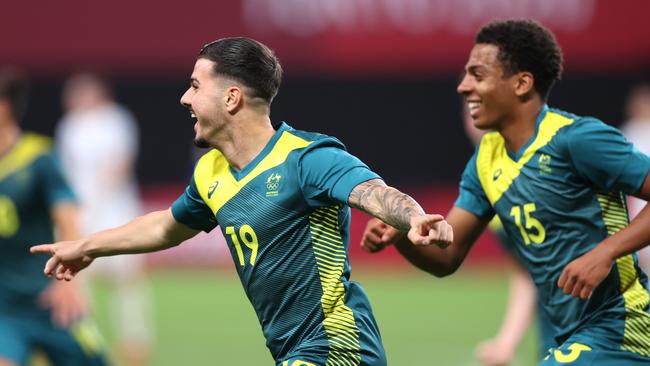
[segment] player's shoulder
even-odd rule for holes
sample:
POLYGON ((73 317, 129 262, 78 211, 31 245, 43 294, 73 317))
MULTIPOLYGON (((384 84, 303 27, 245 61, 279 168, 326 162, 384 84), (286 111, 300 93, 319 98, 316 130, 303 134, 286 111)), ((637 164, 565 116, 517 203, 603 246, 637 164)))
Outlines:
POLYGON ((123 105, 115 103, 111 103, 106 108, 108 113, 112 118, 108 119, 115 124, 116 128, 120 128, 125 129, 130 131, 137 128, 137 124, 136 119, 133 113, 123 105))
POLYGON ((597 142, 603 140, 614 140, 622 138, 622 134, 620 130, 615 127, 609 125, 598 118, 591 116, 583 116, 553 108, 548 111, 568 120, 565 127, 557 131, 557 140, 570 149, 581 146, 588 146, 587 141, 597 142))
POLYGON ((51 138, 40 134, 29 132, 25 132, 21 137, 16 147, 15 153, 14 155, 16 159, 23 161, 34 161, 45 156, 50 156, 54 153, 53 146, 53 142, 51 138))
POLYGON ((591 116, 585 116, 579 115, 556 108, 549 108, 547 115, 549 118, 562 119, 566 121, 565 124, 570 128, 563 129, 563 132, 569 134, 582 133, 591 130, 614 129, 598 118, 591 116))
POLYGON ((55 166, 54 152, 51 138, 35 133, 26 132, 22 134, 12 150, 8 153, 4 159, 9 162, 10 171, 32 168, 38 171, 43 169, 47 170, 51 166, 55 166))
POLYGON ((36 133, 32 132, 26 132, 21 136, 20 143, 30 147, 31 148, 37 150, 51 150, 53 145, 53 141, 50 137, 36 133))
POLYGON ((322 133, 306 131, 295 129, 284 122, 279 126, 283 133, 305 142, 305 148, 310 149, 326 147, 333 147, 343 149, 345 149, 345 145, 337 138, 322 133))

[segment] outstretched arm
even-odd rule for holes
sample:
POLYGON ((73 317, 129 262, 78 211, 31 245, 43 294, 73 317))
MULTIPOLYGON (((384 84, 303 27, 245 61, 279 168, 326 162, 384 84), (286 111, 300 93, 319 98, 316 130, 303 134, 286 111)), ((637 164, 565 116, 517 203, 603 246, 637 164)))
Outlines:
POLYGON ((172 247, 197 234, 199 232, 177 222, 169 209, 168 210, 153 212, 138 218, 120 227, 99 232, 83 239, 72 241, 67 241, 50 244, 37 245, 31 248, 31 253, 47 253, 53 255, 46 264, 44 272, 49 276, 55 275, 57 279, 71 280, 78 272, 89 265, 94 258, 104 256, 150 252, 172 247))
POLYGON ((455 272, 463 262, 469 251, 482 232, 490 219, 481 219, 469 212, 461 208, 454 206, 449 212, 447 216, 447 221, 454 229, 454 235, 453 242, 448 248, 426 247, 417 247, 411 244, 409 240, 403 238, 395 243, 397 250, 408 260, 417 267, 438 277, 446 276, 455 272))
POLYGON ((370 220, 364 232, 361 245, 366 251, 374 252, 382 249, 393 242, 401 255, 418 268, 439 277, 451 274, 459 267, 474 243, 487 224, 489 218, 482 219, 463 209, 455 206, 450 210, 445 221, 454 229, 452 244, 444 249, 432 246, 424 247, 413 245, 410 240, 397 230, 376 219, 370 220))
POLYGON ((387 186, 382 179, 373 179, 360 184, 353 189, 349 197, 349 202, 350 206, 360 209, 378 218, 401 231, 406 232, 410 229, 410 218, 413 216, 420 216, 425 214, 423 209, 416 201, 409 196, 392 187, 387 186))
POLYGON ((408 237, 415 245, 426 245, 435 244, 441 247, 447 247, 453 241, 453 231, 441 215, 427 215, 421 207, 414 199, 394 188, 388 186, 380 179, 372 179, 356 186, 351 192, 348 199, 349 205, 363 211, 404 232, 408 232, 408 237))

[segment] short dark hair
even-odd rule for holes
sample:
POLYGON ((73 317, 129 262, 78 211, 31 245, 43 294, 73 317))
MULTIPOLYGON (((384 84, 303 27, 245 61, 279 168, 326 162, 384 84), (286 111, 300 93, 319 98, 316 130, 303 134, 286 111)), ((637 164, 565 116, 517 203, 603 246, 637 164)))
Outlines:
POLYGON ((23 117, 27 107, 29 83, 26 74, 16 68, 10 67, 5 67, 0 69, 0 98, 7 100, 10 106, 12 115, 16 121, 20 121, 23 117))
POLYGON ((475 44, 489 44, 497 46, 499 50, 498 59, 503 64, 506 76, 522 71, 532 72, 534 79, 534 88, 545 101, 548 97, 550 90, 556 81, 561 79, 563 64, 562 52, 552 32, 533 20, 506 20, 492 22, 482 27, 477 34, 475 40, 475 44))
POLYGON ((215 62, 214 70, 215 74, 232 78, 254 91, 252 97, 259 97, 270 103, 277 93, 281 83, 282 69, 279 61, 272 50, 263 44, 253 39, 242 37, 231 37, 217 40, 207 44, 201 49, 197 57, 199 59, 203 58, 215 62))

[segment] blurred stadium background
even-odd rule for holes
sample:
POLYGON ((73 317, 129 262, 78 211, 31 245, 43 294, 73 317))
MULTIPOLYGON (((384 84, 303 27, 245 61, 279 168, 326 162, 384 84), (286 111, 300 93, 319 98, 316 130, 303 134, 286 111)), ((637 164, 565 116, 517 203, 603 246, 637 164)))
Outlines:
MULTIPOLYGON (((473 42, 473 34, 484 23, 494 18, 523 17, 538 19, 556 33, 566 58, 564 80, 555 87, 549 104, 579 114, 594 115, 615 126, 622 124, 625 95, 634 84, 650 81, 650 2, 641 0, 263 0, 159 2, 153 0, 97 2, 77 0, 50 2, 28 0, 5 3, 0 15, 0 63, 18 65, 32 75, 32 97, 24 128, 51 135, 61 114, 61 85, 67 76, 81 69, 99 70, 112 80, 117 100, 134 111, 141 129, 138 175, 147 209, 166 207, 182 190, 188 179, 196 153, 192 150, 193 123, 178 101, 186 87, 196 53, 204 43, 226 36, 243 35, 258 39, 274 49, 285 67, 284 83, 274 103, 271 117, 276 121, 285 120, 297 128, 332 134, 388 181, 423 202, 428 211, 445 212, 455 199, 457 180, 473 149, 462 131, 461 104, 454 88, 473 42)), ((373 256, 360 252, 358 244, 365 217, 355 212, 351 248, 353 278, 362 281, 371 297, 392 365, 474 365, 473 346, 495 332, 500 321, 507 293, 504 256, 492 236, 485 234, 460 273, 442 281, 410 269, 392 250, 373 256)), ((253 365, 272 364, 253 311, 240 287, 222 238, 217 234, 203 235, 178 248, 150 256, 157 318, 153 365, 253 365)), ((517 357, 517 365, 533 365, 535 357, 534 336, 531 332, 517 357)), ((103 288, 97 287, 99 321, 104 323, 103 288)))

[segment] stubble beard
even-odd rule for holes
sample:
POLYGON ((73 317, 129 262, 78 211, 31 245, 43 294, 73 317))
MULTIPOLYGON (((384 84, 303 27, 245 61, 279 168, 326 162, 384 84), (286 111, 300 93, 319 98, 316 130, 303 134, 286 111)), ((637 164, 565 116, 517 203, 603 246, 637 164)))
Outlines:
POLYGON ((194 141, 193 140, 195 146, 201 148, 208 148, 212 146, 208 143, 208 141, 202 138, 195 138, 194 141))

